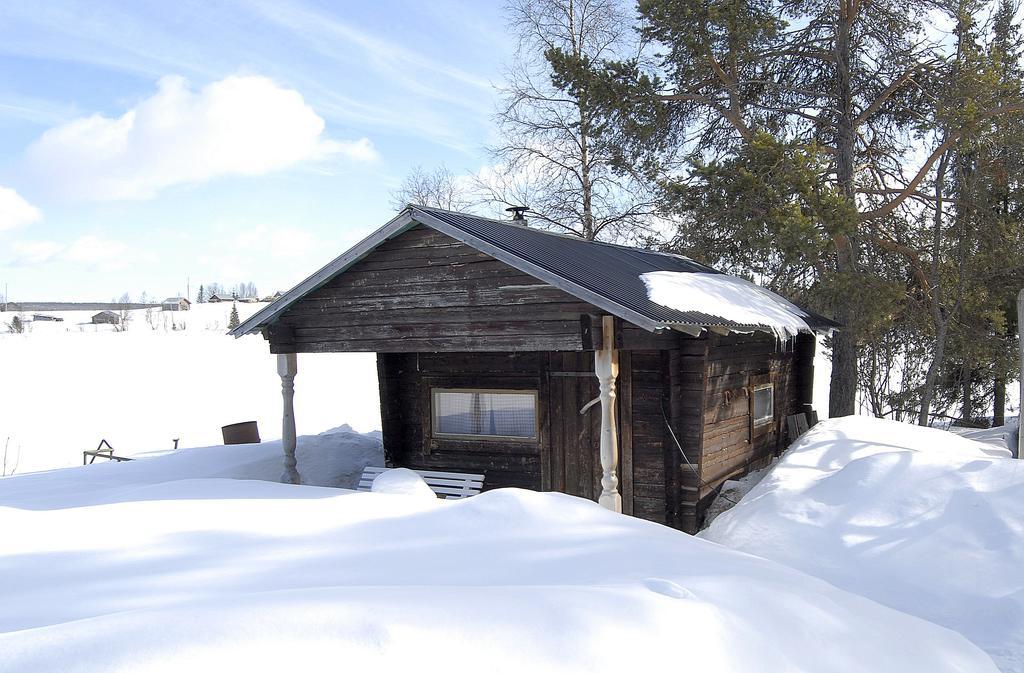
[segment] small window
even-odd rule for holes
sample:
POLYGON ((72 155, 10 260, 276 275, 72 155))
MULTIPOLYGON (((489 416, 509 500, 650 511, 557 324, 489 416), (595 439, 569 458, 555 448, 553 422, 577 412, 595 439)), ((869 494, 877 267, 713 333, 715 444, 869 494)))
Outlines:
POLYGON ((533 440, 537 438, 537 391, 450 389, 432 389, 432 433, 434 437, 481 439, 498 438, 502 439, 533 440))
POLYGON ((753 387, 751 399, 751 415, 754 425, 757 426, 772 422, 774 418, 774 399, 773 386, 770 384, 753 387))

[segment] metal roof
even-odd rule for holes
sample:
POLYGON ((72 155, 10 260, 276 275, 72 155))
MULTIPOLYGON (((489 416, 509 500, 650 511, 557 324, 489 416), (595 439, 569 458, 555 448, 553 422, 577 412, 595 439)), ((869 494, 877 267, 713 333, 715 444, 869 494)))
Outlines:
MULTIPOLYGON (((519 224, 434 208, 410 205, 396 218, 243 323, 231 333, 237 336, 253 332, 270 323, 291 304, 345 270, 382 243, 420 224, 437 230, 645 329, 654 330, 676 327, 689 331, 706 327, 719 327, 739 331, 769 328, 770 326, 741 324, 702 312, 677 310, 650 301, 641 274, 655 271, 722 273, 683 256, 594 241, 549 232, 519 224)), ((839 326, 830 320, 805 311, 807 324, 813 329, 829 329, 839 326)))

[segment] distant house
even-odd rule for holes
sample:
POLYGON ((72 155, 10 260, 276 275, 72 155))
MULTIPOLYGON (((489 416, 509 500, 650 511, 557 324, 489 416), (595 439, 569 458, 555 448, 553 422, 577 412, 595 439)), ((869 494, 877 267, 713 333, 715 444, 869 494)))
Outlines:
POLYGON ((92 324, 109 324, 116 325, 120 324, 120 318, 118 314, 112 311, 106 310, 107 311, 102 311, 92 316, 91 321, 92 324))
POLYGON ((187 298, 181 297, 172 297, 164 299, 161 303, 161 311, 187 311, 190 309, 191 303, 187 298))
POLYGON ((279 291, 272 294, 274 295, 264 297, 260 301, 265 303, 269 303, 275 301, 281 297, 283 293, 279 291))
POLYGON ((39 322, 62 322, 65 320, 61 317, 43 314, 33 314, 33 320, 39 322))
POLYGON ((223 292, 223 294, 219 293, 220 294, 214 294, 209 297, 207 301, 211 303, 231 302, 236 298, 223 292))

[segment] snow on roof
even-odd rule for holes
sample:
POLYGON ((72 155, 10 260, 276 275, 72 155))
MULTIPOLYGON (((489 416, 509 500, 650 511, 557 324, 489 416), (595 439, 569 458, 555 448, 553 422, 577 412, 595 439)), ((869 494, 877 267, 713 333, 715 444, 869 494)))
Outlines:
POLYGON ((657 271, 642 274, 640 277, 646 285, 649 299, 653 302, 683 312, 697 312, 719 317, 726 321, 738 324, 766 328, 781 337, 791 337, 801 331, 811 331, 807 313, 779 295, 756 284, 739 277, 716 273, 657 271))
POLYGON ((190 303, 188 299, 183 297, 171 297, 164 299, 162 303, 166 304, 169 303, 177 303, 183 301, 190 303))

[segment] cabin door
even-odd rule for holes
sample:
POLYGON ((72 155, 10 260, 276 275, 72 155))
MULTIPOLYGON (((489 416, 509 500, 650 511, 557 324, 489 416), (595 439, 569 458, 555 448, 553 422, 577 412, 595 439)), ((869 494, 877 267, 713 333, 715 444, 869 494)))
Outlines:
POLYGON ((594 500, 599 497, 601 476, 600 453, 601 406, 599 402, 592 404, 581 415, 581 410, 599 396, 599 385, 594 373, 594 353, 552 353, 550 357, 548 409, 550 454, 546 466, 549 478, 543 480, 553 490, 594 500))

